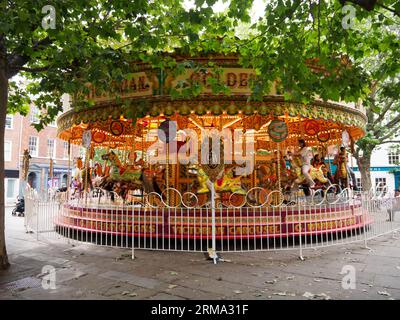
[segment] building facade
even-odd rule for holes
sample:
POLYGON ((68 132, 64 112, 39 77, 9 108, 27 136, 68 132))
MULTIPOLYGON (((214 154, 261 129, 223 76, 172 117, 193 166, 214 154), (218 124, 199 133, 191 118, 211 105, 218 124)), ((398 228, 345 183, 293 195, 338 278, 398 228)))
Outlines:
MULTIPOLYGON (((6 121, 5 134, 5 198, 6 202, 10 202, 14 201, 18 195, 22 195, 23 190, 22 175, 23 153, 25 149, 28 149, 31 156, 27 181, 32 187, 41 192, 45 192, 51 187, 57 188, 67 184, 68 170, 68 143, 57 138, 57 127, 55 121, 39 132, 31 125, 39 121, 39 111, 35 106, 31 106, 29 114, 25 117, 18 114, 12 115, 7 115, 6 121), (52 161, 53 177, 51 177, 50 168, 51 161, 52 161)), ((79 153, 78 147, 71 148, 71 152, 79 153)))
POLYGON ((11 200, 14 200, 19 193, 19 189, 20 185, 19 181, 20 173, 20 159, 21 141, 23 125, 23 117, 18 114, 16 115, 7 115, 6 119, 5 132, 4 148, 5 180, 5 199, 7 203, 11 200))
MULTIPOLYGON (((370 171, 371 177, 371 182, 373 186, 384 185, 387 186, 389 192, 393 192, 396 190, 400 190, 400 144, 384 144, 375 149, 372 154, 370 171)), ((361 175, 357 166, 355 159, 352 159, 352 165, 356 176, 358 187, 362 187, 361 184, 361 175)))

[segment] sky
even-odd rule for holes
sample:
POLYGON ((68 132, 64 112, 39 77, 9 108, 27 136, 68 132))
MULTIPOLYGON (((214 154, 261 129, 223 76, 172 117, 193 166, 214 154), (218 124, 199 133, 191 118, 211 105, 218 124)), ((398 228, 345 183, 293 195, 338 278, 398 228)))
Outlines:
MULTIPOLYGON (((253 23, 257 21, 259 17, 263 16, 264 14, 266 0, 254 0, 250 15, 253 23)), ((223 12, 229 5, 229 1, 225 0, 219 0, 213 7, 213 8, 216 13, 221 12, 223 12)), ((194 0, 184 0, 184 4, 185 8, 189 9, 193 7, 194 7, 194 0)))

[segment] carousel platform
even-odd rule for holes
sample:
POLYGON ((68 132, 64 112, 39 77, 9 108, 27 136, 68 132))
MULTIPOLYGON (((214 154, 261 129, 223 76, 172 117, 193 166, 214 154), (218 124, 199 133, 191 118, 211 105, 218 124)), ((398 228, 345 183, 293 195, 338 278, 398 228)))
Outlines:
MULTIPOLYGON (((308 205, 283 206, 274 208, 268 207, 215 208, 215 231, 216 239, 237 239, 250 238, 254 239, 271 238, 284 238, 323 234, 339 234, 354 230, 362 229, 372 223, 372 218, 363 210, 361 202, 356 202, 322 206, 308 205)), ((85 205, 71 203, 64 205, 60 215, 56 218, 55 225, 59 228, 67 229, 89 233, 96 233, 124 237, 157 238, 200 239, 212 239, 212 210, 208 208, 149 208, 130 206, 85 205)))

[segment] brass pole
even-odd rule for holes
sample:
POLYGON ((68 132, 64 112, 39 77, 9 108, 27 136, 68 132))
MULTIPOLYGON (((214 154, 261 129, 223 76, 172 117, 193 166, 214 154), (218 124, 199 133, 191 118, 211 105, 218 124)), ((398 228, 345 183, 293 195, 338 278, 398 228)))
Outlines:
POLYGON ((71 199, 70 198, 70 194, 71 176, 71 144, 69 139, 68 141, 68 166, 67 183, 67 200, 71 199))
MULTIPOLYGON (((168 190, 169 184, 169 144, 167 141, 166 146, 167 147, 166 154, 166 187, 168 190)), ((169 195, 167 191, 166 198, 167 203, 169 206, 169 195)))

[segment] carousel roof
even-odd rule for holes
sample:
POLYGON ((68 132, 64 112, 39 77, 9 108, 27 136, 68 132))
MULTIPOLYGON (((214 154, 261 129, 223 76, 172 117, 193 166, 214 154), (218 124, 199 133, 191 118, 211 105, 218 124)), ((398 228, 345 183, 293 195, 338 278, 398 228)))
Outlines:
POLYGON ((249 101, 252 93, 251 80, 255 75, 254 69, 240 67, 237 56, 217 56, 190 58, 200 64, 215 63, 219 69, 219 79, 230 91, 230 95, 214 94, 207 84, 207 77, 213 76, 213 68, 205 68, 198 74, 189 68, 182 74, 176 76, 163 70, 151 68, 148 64, 140 63, 135 64, 135 71, 131 80, 119 83, 117 93, 100 93, 89 85, 90 93, 84 98, 94 100, 94 107, 80 111, 77 106, 60 116, 58 120, 58 134, 60 138, 80 144, 84 130, 92 130, 92 142, 96 145, 107 145, 113 147, 124 147, 127 143, 144 145, 153 141, 145 137, 151 129, 157 129, 159 124, 166 119, 175 120, 179 129, 191 128, 196 130, 211 129, 254 130, 257 142, 260 148, 270 148, 276 141, 269 136, 268 127, 271 121, 278 119, 286 123, 288 134, 284 144, 296 144, 300 136, 314 146, 322 143, 337 144, 341 139, 343 130, 348 132, 351 139, 355 140, 365 135, 363 130, 367 119, 361 106, 316 100, 308 104, 287 101, 273 84, 270 94, 263 97, 262 101, 249 101), (171 90, 176 90, 184 85, 190 85, 197 81, 204 84, 202 91, 196 98, 174 99, 171 95, 171 90))

